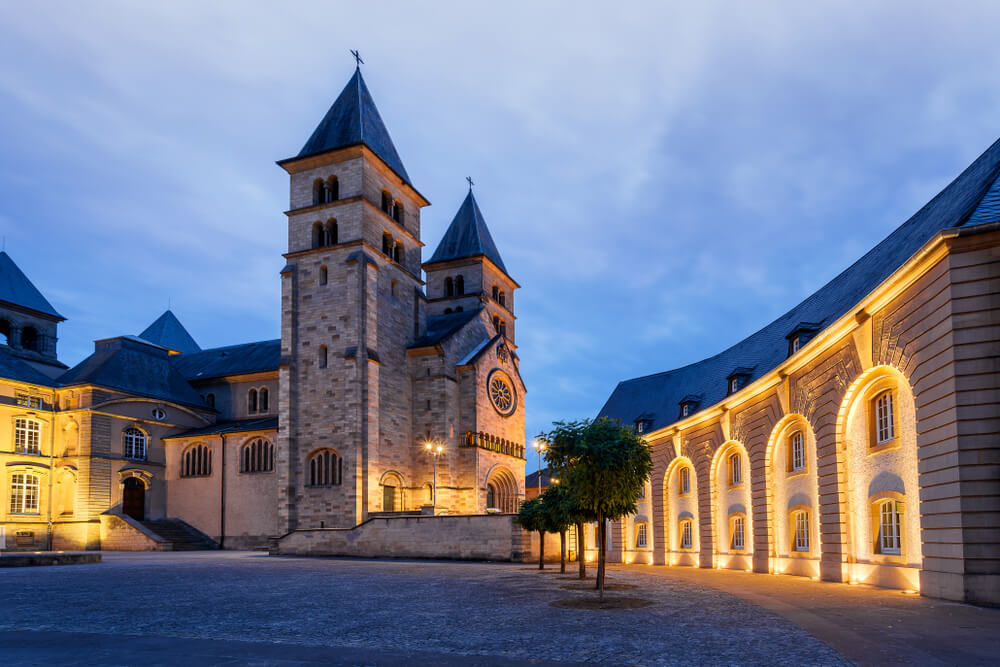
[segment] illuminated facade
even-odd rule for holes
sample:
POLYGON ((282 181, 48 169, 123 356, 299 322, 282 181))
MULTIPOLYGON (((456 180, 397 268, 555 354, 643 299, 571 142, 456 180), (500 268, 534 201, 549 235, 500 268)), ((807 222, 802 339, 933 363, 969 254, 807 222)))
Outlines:
POLYGON ((998 391, 1000 340, 1000 146, 997 142, 932 201, 855 264, 776 321, 722 353, 683 368, 620 382, 600 412, 642 430, 655 458, 649 513, 617 523, 611 532, 613 557, 620 561, 740 569, 917 590, 931 596, 990 603, 1000 602, 1000 483, 997 472, 1000 431, 998 391), (635 549, 640 530, 652 548, 644 553, 635 549))
POLYGON ((174 549, 216 544, 233 548, 260 547, 272 537, 314 528, 351 528, 376 515, 515 512, 524 492, 524 390, 515 343, 514 291, 520 286, 509 276, 471 189, 431 258, 423 263, 419 213, 429 203, 412 185, 358 69, 298 155, 279 164, 290 174, 289 236, 282 281, 282 338, 202 350, 169 310, 141 334, 96 341, 94 354, 70 370, 56 358, 57 325, 64 320, 6 254, 0 253, 0 408, 7 428, 0 430, 0 523, 7 528, 7 549, 174 549))

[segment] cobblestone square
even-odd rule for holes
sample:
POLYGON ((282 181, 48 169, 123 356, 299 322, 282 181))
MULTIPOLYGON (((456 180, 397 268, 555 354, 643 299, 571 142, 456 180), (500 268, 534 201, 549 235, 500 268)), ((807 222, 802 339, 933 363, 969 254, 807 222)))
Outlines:
MULTIPOLYGON (((595 593, 560 588, 574 582, 551 566, 542 574, 527 564, 272 557, 258 552, 198 552, 190 553, 106 553, 101 564, 10 569, 0 573, 4 602, 0 609, 0 664, 176 664, 306 664, 522 664, 526 661, 637 665, 700 664, 836 665, 848 662, 829 646, 780 615, 696 579, 703 573, 691 570, 689 577, 667 568, 612 567, 608 581, 638 587, 607 594, 642 597, 654 603, 646 608, 615 611, 588 611, 550 607, 551 601, 595 593)), ((793 579, 708 571, 703 575, 740 577, 753 582, 777 581, 795 596, 793 579)), ((1000 617, 993 611, 948 603, 960 610, 973 610, 991 623, 1000 617)), ((867 593, 873 599, 897 600, 887 591, 867 593)), ((821 589, 836 597, 846 587, 832 584, 821 589)), ((923 608, 922 600, 911 600, 913 610, 923 608)))

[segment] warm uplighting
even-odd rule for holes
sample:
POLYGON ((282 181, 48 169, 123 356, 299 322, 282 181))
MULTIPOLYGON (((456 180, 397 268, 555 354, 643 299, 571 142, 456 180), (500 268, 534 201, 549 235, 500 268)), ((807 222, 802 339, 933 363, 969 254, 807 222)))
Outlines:
POLYGON ((811 580, 815 581, 819 581, 820 579, 820 577, 818 576, 813 576, 812 575, 811 580))
POLYGON ((748 568, 744 570, 746 573, 751 573, 752 571, 752 569, 750 568, 748 568))
POLYGON ((919 594, 919 591, 912 589, 906 589, 901 591, 902 594, 907 595, 915 595, 919 594))
POLYGON ((853 586, 854 585, 858 585, 860 582, 857 580, 853 580, 853 579, 849 581, 848 584, 853 586))

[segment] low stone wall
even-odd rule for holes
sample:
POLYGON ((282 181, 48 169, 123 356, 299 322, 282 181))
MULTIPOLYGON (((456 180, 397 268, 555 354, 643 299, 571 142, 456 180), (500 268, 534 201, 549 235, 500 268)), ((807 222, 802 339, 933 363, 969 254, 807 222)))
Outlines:
POLYGON ((272 541, 270 551, 277 555, 315 555, 509 561, 521 561, 530 558, 531 539, 514 523, 512 514, 493 514, 489 515, 462 515, 412 516, 373 518, 351 529, 313 529, 293 531, 272 541))
POLYGON ((126 515, 105 513, 100 516, 101 528, 101 549, 119 551, 158 551, 168 549, 170 545, 160 538, 149 531, 138 522, 126 515))
POLYGON ((81 552, 61 553, 48 551, 43 552, 0 554, 0 567, 19 567, 82 564, 101 562, 101 554, 97 552, 81 552))

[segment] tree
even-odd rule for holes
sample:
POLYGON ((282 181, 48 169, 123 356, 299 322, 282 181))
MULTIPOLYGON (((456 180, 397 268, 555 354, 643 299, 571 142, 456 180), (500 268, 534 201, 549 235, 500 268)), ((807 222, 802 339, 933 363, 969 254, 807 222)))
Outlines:
POLYGON ((584 579, 586 575, 584 559, 583 522, 593 521, 593 516, 581 508, 577 503, 576 496, 561 478, 554 478, 560 481, 552 483, 543 495, 545 512, 552 526, 559 530, 561 541, 561 571, 565 573, 565 562, 566 532, 570 526, 576 526, 578 543, 577 550, 580 567, 580 578, 584 579))
POLYGON ((598 524, 598 570, 596 586, 603 600, 606 559, 606 523, 636 512, 639 497, 652 469, 651 455, 643 439, 630 428, 608 418, 602 418, 595 421, 585 420, 581 422, 555 422, 553 431, 544 436, 548 443, 547 458, 583 512, 594 515, 598 524))
POLYGON ((539 497, 524 501, 521 506, 515 521, 526 530, 539 533, 539 569, 544 569, 544 534, 547 524, 546 518, 544 515, 543 500, 540 495, 539 497))

